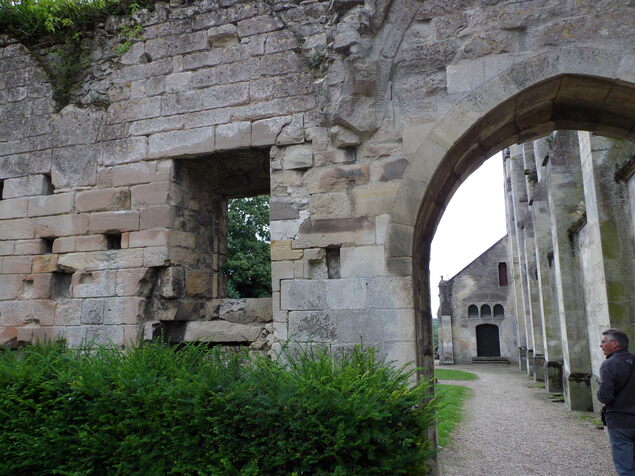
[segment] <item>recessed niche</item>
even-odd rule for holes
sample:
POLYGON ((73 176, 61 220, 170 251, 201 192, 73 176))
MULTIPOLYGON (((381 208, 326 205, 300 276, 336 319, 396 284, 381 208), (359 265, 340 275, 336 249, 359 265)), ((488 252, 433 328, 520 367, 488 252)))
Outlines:
POLYGON ((122 233, 108 233, 110 234, 105 234, 106 240, 107 249, 110 250, 117 250, 121 249, 122 243, 122 233))

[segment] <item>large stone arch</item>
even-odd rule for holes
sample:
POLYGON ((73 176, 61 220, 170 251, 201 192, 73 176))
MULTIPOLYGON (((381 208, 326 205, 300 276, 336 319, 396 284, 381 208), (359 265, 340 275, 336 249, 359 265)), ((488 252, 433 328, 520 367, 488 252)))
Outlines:
POLYGON ((432 351, 430 322, 429 271, 430 244, 445 207, 462 181, 494 153, 510 145, 534 139, 557 129, 589 130, 606 136, 635 139, 635 72, 631 58, 612 51, 587 48, 566 50, 537 55, 519 62, 472 89, 450 106, 447 114, 438 122, 419 126, 417 136, 421 137, 395 199, 387 232, 386 251, 388 266, 411 259, 413 280, 417 342, 417 363, 427 371, 431 371, 432 351))

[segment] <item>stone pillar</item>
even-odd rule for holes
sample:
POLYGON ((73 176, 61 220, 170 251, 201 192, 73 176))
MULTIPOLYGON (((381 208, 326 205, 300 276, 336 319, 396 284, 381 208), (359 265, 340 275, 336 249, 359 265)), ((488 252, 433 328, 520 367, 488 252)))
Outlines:
MULTIPOLYGON (((592 135, 587 132, 579 132, 586 218, 586 240, 578 239, 583 270, 585 299, 589 304, 586 308, 589 339, 591 343, 591 359, 595 385, 604 356, 597 344, 601 339, 601 332, 610 327, 622 329, 634 336, 631 332, 635 323, 635 253, 629 206, 629 196, 626 184, 616 181, 615 172, 635 154, 635 144, 592 135)), ((595 402, 596 411, 600 408, 599 402, 595 402)))
POLYGON ((439 335, 439 364, 454 364, 453 347, 452 314, 451 300, 452 286, 450 281, 441 280, 439 284, 440 310, 439 335))
POLYGON ((543 164, 548 159, 550 152, 549 142, 544 138, 533 143, 536 175, 536 183, 534 184, 531 208, 534 237, 538 290, 539 308, 542 324, 544 351, 544 378, 546 389, 552 393, 562 393, 562 350, 560 325, 557 313, 557 306, 553 290, 554 283, 552 277, 553 251, 547 192, 547 182, 543 164))
POLYGON ((524 229, 528 213, 527 200, 527 189, 525 184, 523 158, 523 148, 519 144, 510 148, 511 153, 509 158, 512 195, 513 199, 512 203, 515 221, 515 251, 518 261, 518 269, 513 276, 518 286, 522 302, 522 318, 519 319, 525 331, 527 345, 526 358, 526 369, 529 376, 534 376, 534 364, 533 360, 534 348, 534 335, 533 324, 530 317, 530 311, 525 254, 525 236, 524 229))
POLYGON ((588 338, 579 264, 570 234, 576 222, 575 214, 583 200, 582 181, 577 133, 567 131, 559 131, 554 134, 552 153, 547 164, 548 184, 548 197, 552 231, 555 286, 558 304, 558 313, 563 341, 563 389, 567 405, 573 410, 592 410, 592 403, 590 381, 591 367, 588 338))
POLYGON ((526 353, 527 347, 527 337, 524 318, 525 314, 520 275, 520 264, 517 243, 517 232, 512 182, 513 178, 512 176, 513 164, 511 160, 511 153, 510 149, 506 149, 503 154, 505 177, 505 191, 506 223, 508 235, 508 261, 510 264, 511 285, 513 286, 513 294, 516 324, 518 351, 518 363, 520 370, 527 371, 526 353))

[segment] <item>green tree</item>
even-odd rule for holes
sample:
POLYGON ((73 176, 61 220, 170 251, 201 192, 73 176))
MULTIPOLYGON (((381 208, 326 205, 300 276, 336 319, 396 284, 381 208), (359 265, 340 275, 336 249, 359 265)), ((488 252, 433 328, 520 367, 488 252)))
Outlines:
POLYGON ((227 223, 227 259, 223 270, 228 277, 227 296, 231 298, 264 297, 271 297, 270 233, 269 228, 269 207, 267 195, 248 198, 234 199, 229 201, 227 223))

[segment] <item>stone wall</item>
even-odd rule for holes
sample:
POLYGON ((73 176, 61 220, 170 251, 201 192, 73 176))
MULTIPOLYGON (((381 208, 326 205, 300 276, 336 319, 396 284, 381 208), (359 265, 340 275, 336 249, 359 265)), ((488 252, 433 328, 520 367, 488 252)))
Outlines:
MULTIPOLYGON (((7 39, 0 50, 0 178, 3 190, 0 202, 0 334, 5 342, 64 334, 75 343, 87 335, 121 344, 141 338, 160 326, 177 328, 192 319, 212 322, 204 310, 211 299, 223 299, 223 284, 218 272, 222 260, 224 199, 256 193, 271 193, 273 336, 280 342, 289 338, 319 342, 342 352, 363 339, 400 363, 415 361, 429 374, 433 355, 427 280, 429 244, 444 208, 460 181, 495 151, 562 129, 587 129, 610 136, 633 138, 635 55, 633 47, 633 3, 627 0, 518 2, 501 0, 479 2, 395 0, 289 2, 281 1, 198 0, 157 4, 154 11, 138 11, 131 20, 109 19, 84 41, 91 65, 70 106, 55 104, 46 74, 25 47, 7 39), (125 54, 116 55, 122 21, 137 21, 144 30, 125 54)), ((525 321, 528 348, 541 336, 535 321, 525 321)))

